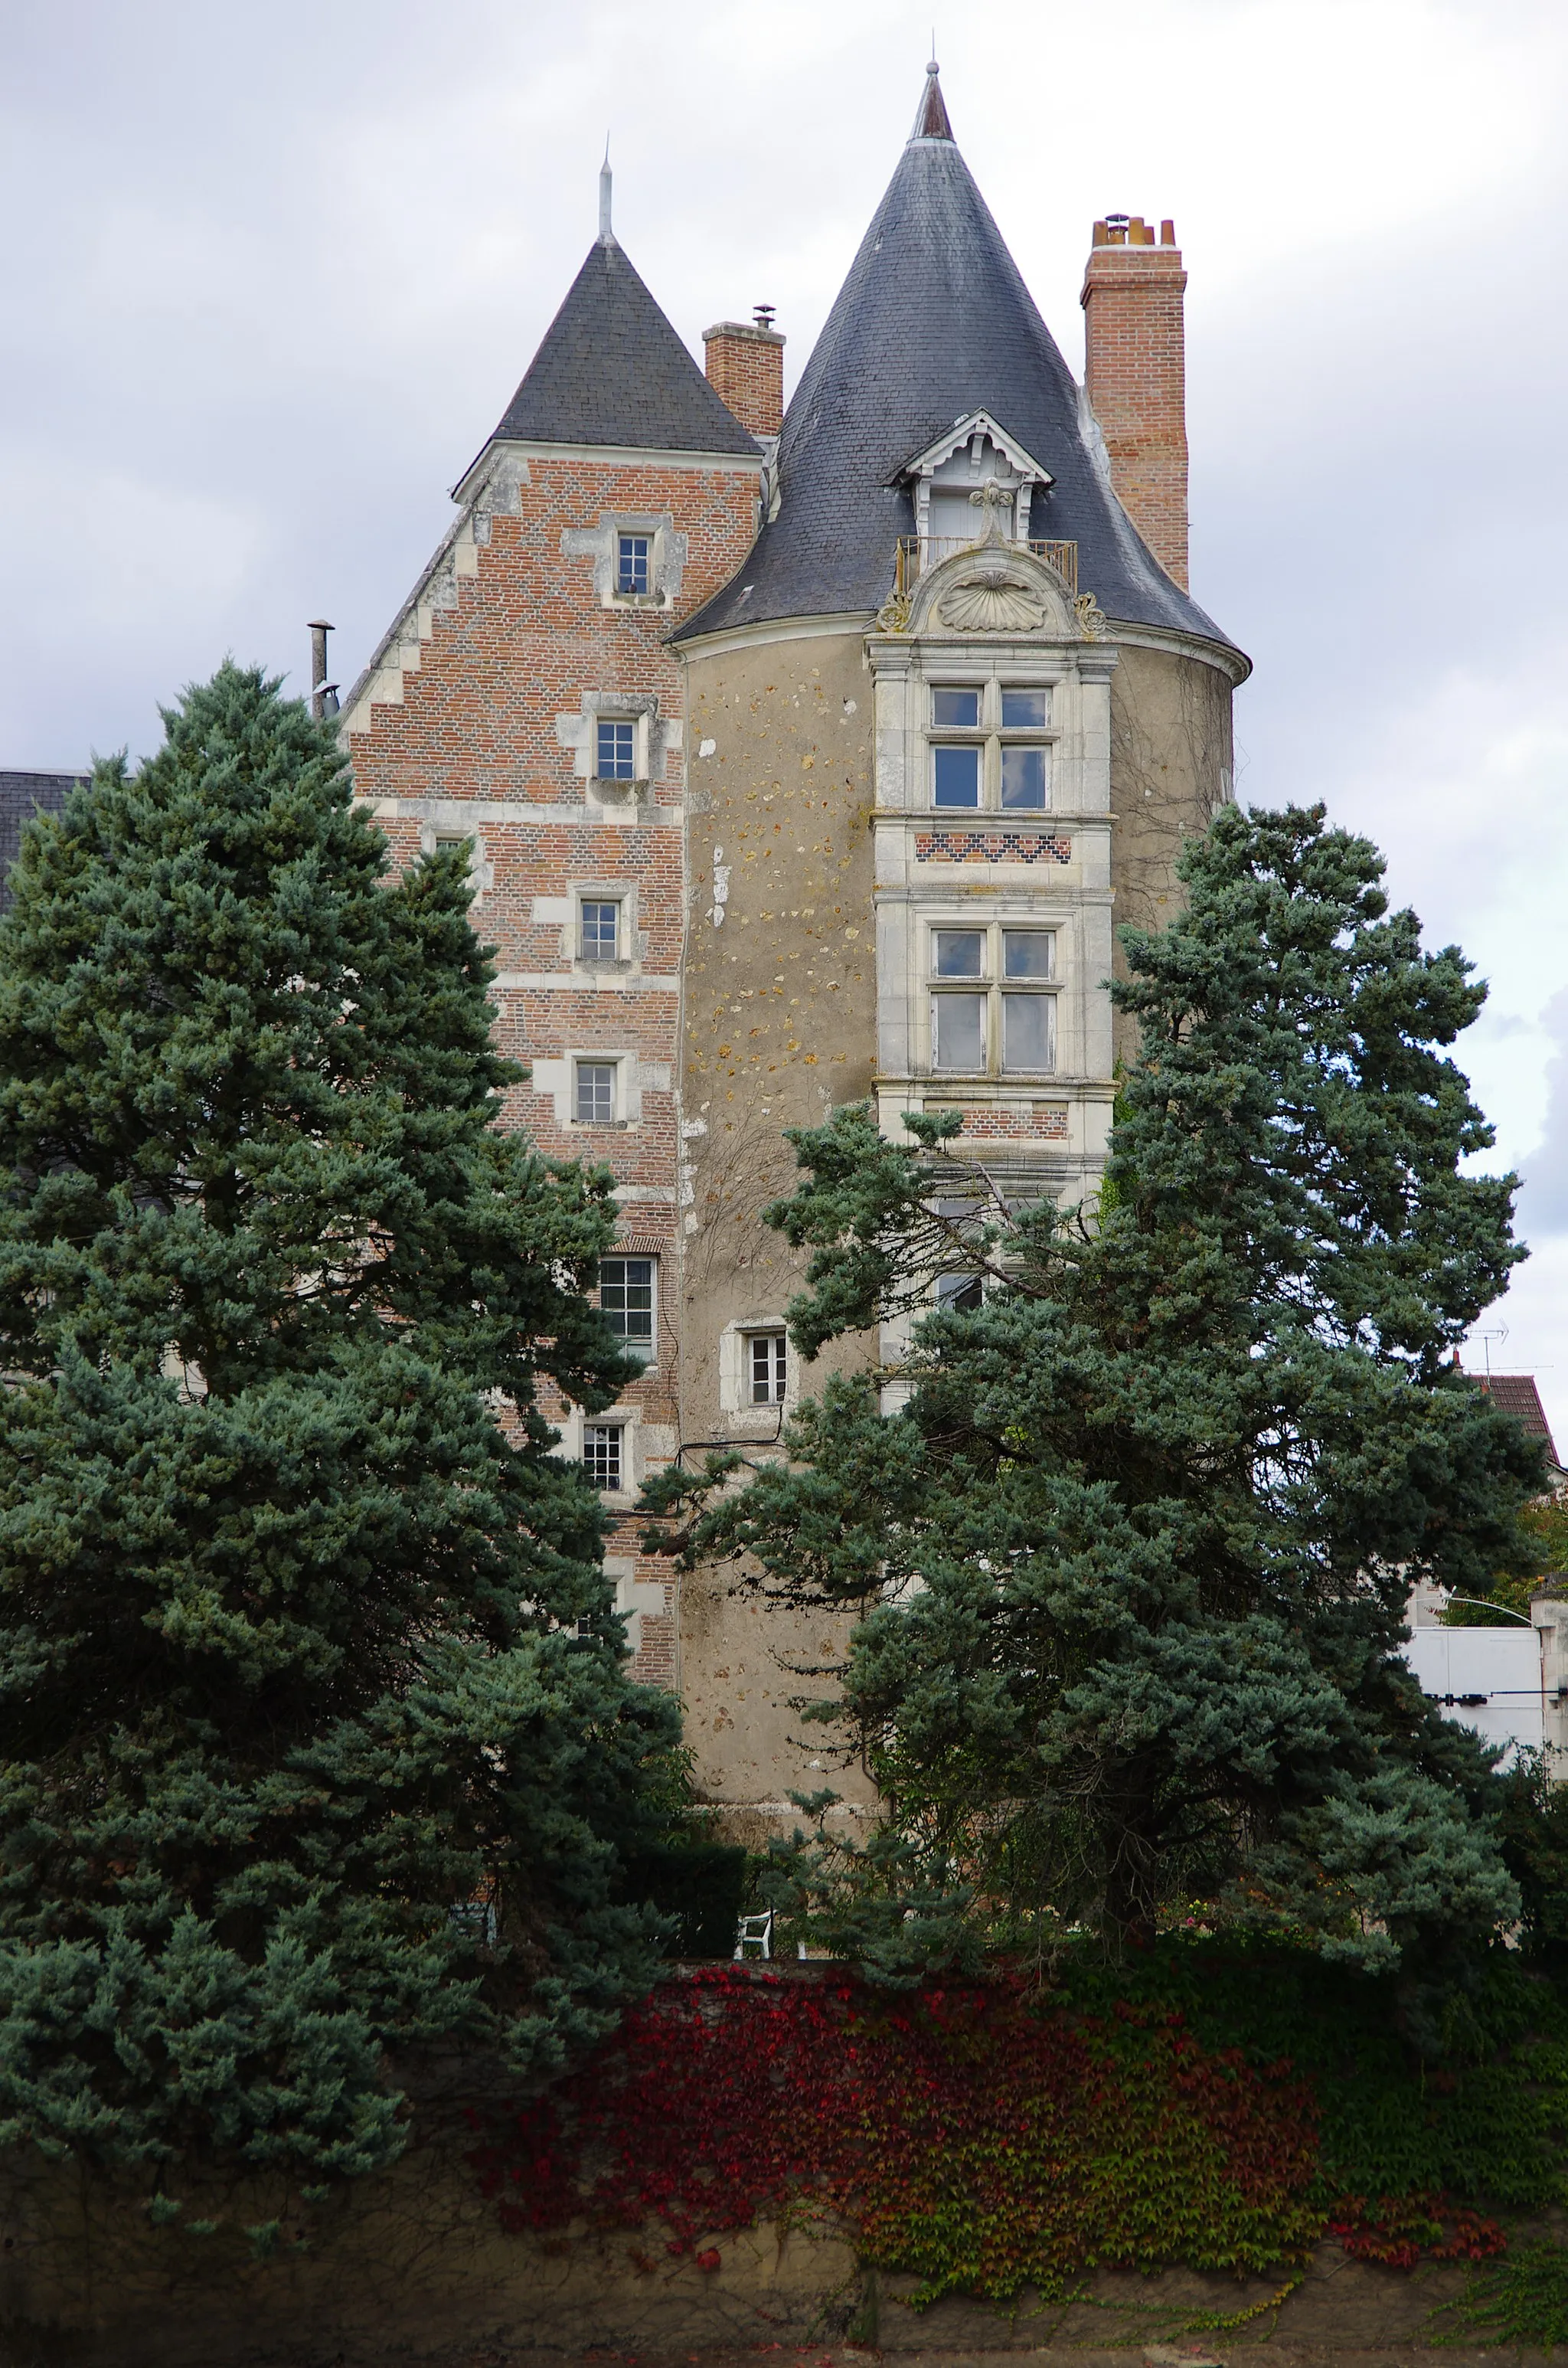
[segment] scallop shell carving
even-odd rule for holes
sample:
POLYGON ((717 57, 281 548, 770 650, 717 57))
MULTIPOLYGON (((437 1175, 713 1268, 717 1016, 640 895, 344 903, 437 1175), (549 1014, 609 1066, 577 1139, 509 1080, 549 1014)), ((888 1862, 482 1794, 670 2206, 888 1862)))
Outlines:
POLYGON ((1044 604, 1023 586, 998 577, 972 576, 963 580, 939 600, 939 614, 944 623, 958 631, 1017 632, 1038 629, 1044 620, 1044 604))

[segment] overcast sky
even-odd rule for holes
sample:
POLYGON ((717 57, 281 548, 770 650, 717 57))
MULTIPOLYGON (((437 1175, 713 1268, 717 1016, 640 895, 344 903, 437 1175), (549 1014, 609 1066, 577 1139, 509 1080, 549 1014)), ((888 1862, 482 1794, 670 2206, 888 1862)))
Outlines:
POLYGON ((1237 705, 1240 795, 1255 803, 1317 797, 1386 849, 1393 895, 1417 908, 1432 943, 1458 939, 1493 985, 1488 1012, 1461 1050, 1508 1162, 1526 1174, 1520 1224, 1535 1253, 1471 1360, 1536 1372, 1568 1452, 1568 565, 1565 0, 1119 0, 1114 9, 947 0, 661 0, 661 6, 488 0, 0 0, 0 162, 9 283, 0 313, 1 767, 77 768, 93 753, 156 742, 156 704, 233 653, 303 678, 308 618, 335 620, 334 671, 350 682, 446 526, 450 486, 493 427, 595 233, 598 158, 610 134, 618 235, 694 353, 708 322, 775 303, 792 383, 899 154, 919 92, 932 21, 955 133, 1059 342, 1081 371, 1080 278, 1092 219, 1110 209, 1175 218, 1187 265, 1194 592, 1257 663, 1237 705))

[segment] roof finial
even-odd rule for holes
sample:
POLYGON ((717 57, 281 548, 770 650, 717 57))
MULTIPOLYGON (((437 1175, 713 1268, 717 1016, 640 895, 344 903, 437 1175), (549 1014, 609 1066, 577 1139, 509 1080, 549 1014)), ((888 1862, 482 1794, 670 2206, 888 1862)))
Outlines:
POLYGON ((608 245, 615 244, 611 222, 612 176, 609 162, 609 136, 607 132, 605 155, 599 176, 599 217, 598 238, 600 244, 608 245))
POLYGON ((933 54, 925 70, 926 78, 911 138, 951 141, 953 137, 938 80, 938 67, 935 53, 935 40, 933 28, 933 54))

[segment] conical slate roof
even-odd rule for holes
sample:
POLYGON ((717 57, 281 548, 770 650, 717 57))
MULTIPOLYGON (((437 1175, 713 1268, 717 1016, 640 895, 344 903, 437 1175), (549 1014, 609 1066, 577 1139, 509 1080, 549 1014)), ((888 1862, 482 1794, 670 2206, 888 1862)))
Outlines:
POLYGON ((756 459, 759 448, 713 390, 614 237, 601 236, 591 248, 491 439, 741 454, 756 459))
POLYGON ((1079 393, 952 138, 934 68, 909 142, 786 413, 779 449, 780 507, 734 580, 680 629, 676 641, 756 620, 878 609, 892 587, 896 538, 915 531, 911 495, 890 480, 956 421, 983 408, 1053 475, 1054 484, 1033 501, 1032 534, 1077 541, 1080 582, 1111 620, 1171 628, 1222 643, 1228 637, 1163 571, 1131 525, 1080 426, 1079 393))

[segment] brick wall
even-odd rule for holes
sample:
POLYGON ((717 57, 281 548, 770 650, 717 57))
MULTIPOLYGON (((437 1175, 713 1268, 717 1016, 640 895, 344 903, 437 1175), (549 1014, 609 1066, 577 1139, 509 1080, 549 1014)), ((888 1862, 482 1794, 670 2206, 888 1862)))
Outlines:
POLYGON ((1163 223, 1158 245, 1141 217, 1127 223, 1096 222, 1081 297, 1085 314, 1085 390, 1105 439, 1115 490, 1157 561, 1184 590, 1187 585, 1187 450, 1185 423, 1184 297, 1187 279, 1171 222, 1163 223))
MULTIPOLYGON (((660 1257, 660 1360, 618 1406, 640 1440, 644 1470, 666 1460, 677 1439, 674 1359, 679 1315, 676 1271, 679 973, 683 927, 682 683, 665 635, 733 575, 755 536, 759 472, 743 464, 676 465, 638 456, 507 452, 504 496, 477 495, 447 565, 428 577, 390 638, 392 653, 344 718, 358 795, 375 809, 400 860, 414 861, 436 834, 475 837, 475 927, 496 950, 497 1042, 533 1075, 508 1097, 505 1113, 551 1156, 603 1160, 616 1172, 628 1248, 660 1257), (605 602, 604 534, 619 518, 663 520, 664 549, 678 552, 678 591, 664 601, 605 602), (648 774, 645 785, 598 784, 592 777, 595 700, 637 701, 648 774), (570 1054, 614 1056, 630 1111, 609 1128, 574 1121, 570 1054), (620 899, 626 929, 621 960, 607 970, 578 961, 574 894, 584 885, 620 899)), ((667 1565, 640 1556, 637 1523, 619 1520, 607 1550, 638 1634, 637 1676, 673 1687, 678 1680, 675 1609, 667 1565)))

